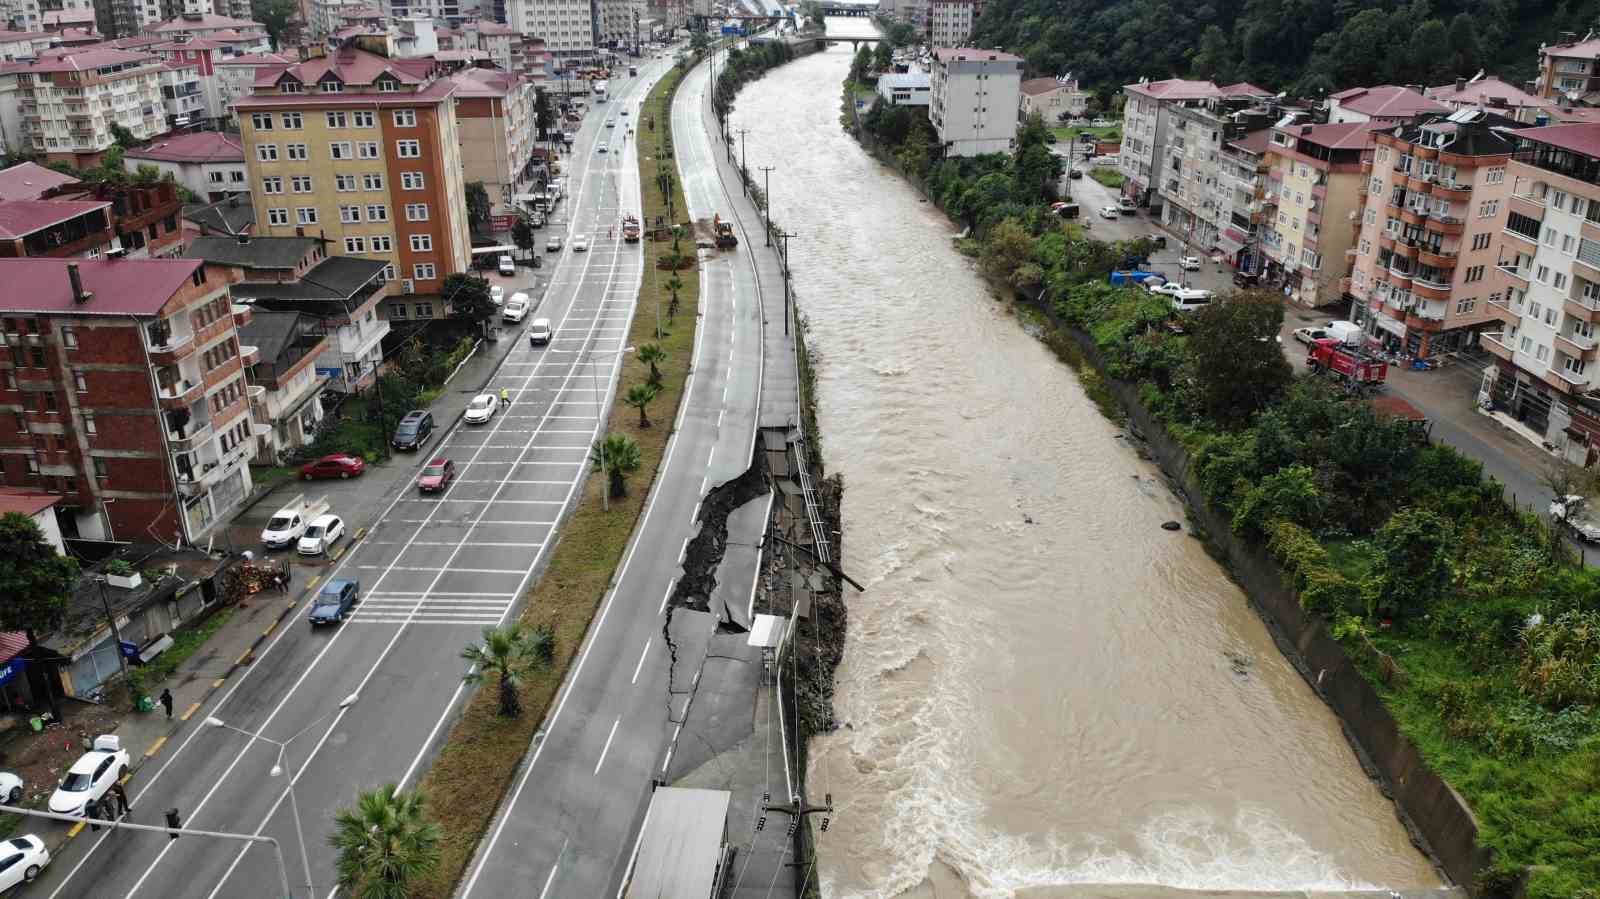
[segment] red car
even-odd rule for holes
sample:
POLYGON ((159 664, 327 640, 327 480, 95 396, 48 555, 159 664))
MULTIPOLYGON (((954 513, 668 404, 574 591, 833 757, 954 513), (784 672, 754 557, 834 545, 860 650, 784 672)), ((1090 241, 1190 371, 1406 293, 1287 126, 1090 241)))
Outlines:
POLYGON ((361 457, 341 453, 328 455, 304 465, 300 468, 301 479, 310 480, 328 478, 347 478, 358 476, 364 472, 366 464, 361 457))
POLYGON ((436 492, 444 490, 454 477, 456 470, 452 461, 444 458, 436 458, 425 467, 418 479, 418 487, 421 492, 436 492))

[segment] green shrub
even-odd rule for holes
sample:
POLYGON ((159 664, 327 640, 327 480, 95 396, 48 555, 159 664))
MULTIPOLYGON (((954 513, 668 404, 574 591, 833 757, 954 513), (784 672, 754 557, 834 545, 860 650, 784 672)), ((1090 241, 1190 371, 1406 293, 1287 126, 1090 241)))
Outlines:
POLYGON ((1576 703, 1593 704, 1600 702, 1600 613, 1570 611, 1526 629, 1523 638, 1523 651, 1517 673, 1517 681, 1523 692, 1547 707, 1562 708, 1576 703))
POLYGON ((1271 522, 1267 528, 1267 546, 1269 550, 1291 577, 1295 590, 1304 590, 1306 576, 1314 570, 1329 568, 1329 553, 1308 530, 1292 521, 1280 519, 1271 522))
POLYGON ((1232 521, 1233 532, 1257 541, 1265 535, 1269 523, 1275 520, 1288 520, 1307 527, 1315 527, 1321 522, 1326 506, 1326 502, 1309 467, 1296 465, 1273 472, 1247 488, 1236 506, 1232 521))

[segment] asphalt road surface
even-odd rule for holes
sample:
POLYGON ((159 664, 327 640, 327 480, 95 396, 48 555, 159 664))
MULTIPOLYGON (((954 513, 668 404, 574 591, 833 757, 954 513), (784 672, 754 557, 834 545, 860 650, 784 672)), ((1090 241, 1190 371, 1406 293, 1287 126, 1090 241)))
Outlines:
MULTIPOLYGON (((459 478, 443 496, 424 498, 402 487, 376 525, 327 574, 361 580, 362 600, 351 620, 312 633, 300 608, 207 714, 277 741, 292 740, 284 761, 293 775, 313 883, 321 896, 334 888, 334 856, 327 843, 334 812, 362 789, 389 783, 412 786, 426 750, 463 698, 461 650, 486 626, 507 621, 549 546, 587 465, 587 453, 607 406, 643 271, 643 247, 606 237, 622 212, 639 208, 637 164, 624 148, 623 129, 604 129, 606 106, 590 113, 567 161, 568 196, 545 235, 567 231, 567 250, 545 256, 551 282, 536 317, 550 317, 557 332, 548 348, 529 347, 516 326, 505 337, 518 341, 488 387, 509 389, 513 404, 484 425, 456 427, 434 453, 454 459, 459 478), (573 253, 571 235, 588 233, 592 250, 573 253), (354 692, 360 701, 340 712, 339 701, 354 692)), ((306 876, 283 777, 270 777, 278 747, 229 730, 195 725, 139 771, 130 785, 135 821, 159 824, 165 808, 177 807, 187 827, 274 836, 284 845, 295 895, 304 895, 306 876)), ((270 851, 211 840, 101 831, 81 834, 28 891, 31 897, 240 897, 277 895, 279 878, 270 851)), ((615 105, 635 102, 669 63, 663 59, 641 66, 641 77, 614 79, 615 105)))
MULTIPOLYGON (((672 650, 663 635, 667 600, 682 569, 685 547, 697 531, 699 504, 708 489, 745 471, 752 457, 763 362, 760 314, 747 237, 741 236, 741 247, 731 252, 701 251, 701 313, 691 377, 662 469, 621 569, 547 723, 458 893, 462 897, 597 897, 615 894, 625 873, 652 788, 651 779, 662 770, 686 702, 697 689, 696 703, 713 701, 703 694, 722 687, 697 679, 717 620, 705 613, 676 611, 671 615, 672 650)), ((709 155, 714 150, 700 118, 709 76, 704 64, 691 70, 680 87, 671 119, 690 215, 699 220, 730 213, 709 155)), ((746 596, 753 587, 753 572, 740 590, 746 596)), ((745 601, 739 600, 737 616, 745 618, 745 601)))

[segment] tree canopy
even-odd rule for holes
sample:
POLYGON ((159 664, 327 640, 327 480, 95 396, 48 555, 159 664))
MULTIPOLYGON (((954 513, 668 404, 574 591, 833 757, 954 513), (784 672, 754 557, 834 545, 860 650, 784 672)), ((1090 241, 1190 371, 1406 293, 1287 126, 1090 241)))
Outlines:
POLYGON ((79 570, 77 563, 57 553, 31 517, 16 512, 0 516, 0 595, 7 598, 0 606, 0 629, 26 632, 31 642, 37 633, 49 631, 60 625, 79 570))

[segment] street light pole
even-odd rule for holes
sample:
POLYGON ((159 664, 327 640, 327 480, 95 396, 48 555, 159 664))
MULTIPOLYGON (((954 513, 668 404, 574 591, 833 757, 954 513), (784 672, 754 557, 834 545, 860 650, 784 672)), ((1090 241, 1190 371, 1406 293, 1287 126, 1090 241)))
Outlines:
POLYGON ((746 142, 745 138, 749 130, 742 128, 736 130, 740 137, 740 146, 741 150, 740 161, 741 181, 747 196, 749 183, 748 178, 746 146, 746 142))
MULTIPOLYGON (((603 432, 600 437, 599 454, 603 482, 602 487, 602 505, 603 511, 609 511, 609 474, 606 470, 605 461, 605 454, 606 436, 603 432)), ((594 368, 594 359, 595 353, 591 337, 587 353, 591 370, 591 393, 599 393, 598 375, 594 368)), ((633 351, 634 347, 626 346, 602 355, 617 355, 633 351)), ((597 432, 602 411, 603 402, 596 400, 597 432)))
POLYGON ((770 173, 776 166, 760 166, 764 174, 764 181, 763 204, 766 219, 764 240, 764 246, 770 247, 772 245, 771 238, 772 229, 771 216, 770 173))
MULTIPOLYGON (((342 713, 359 700, 359 694, 353 693, 346 697, 333 709, 326 712, 297 733, 285 740, 280 741, 229 724, 214 716, 205 718, 205 725, 231 730, 246 736, 277 746, 278 750, 277 761, 269 772, 269 776, 278 776, 286 771, 285 757, 288 745, 333 715, 342 713)), ((297 839, 302 857, 307 890, 309 899, 315 899, 314 884, 294 784, 300 772, 289 775, 286 782, 297 839)))

